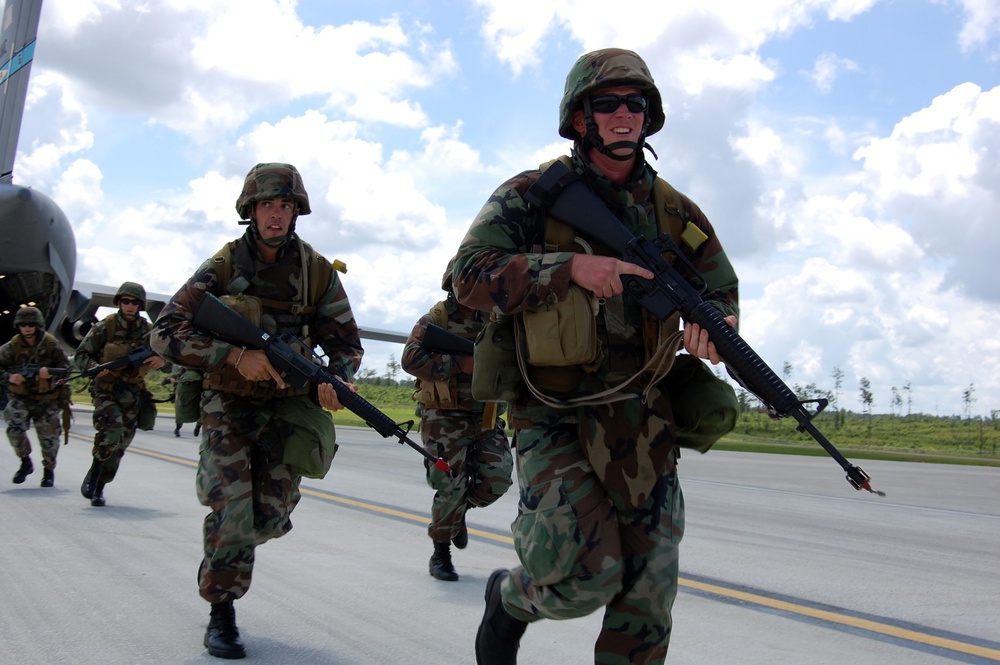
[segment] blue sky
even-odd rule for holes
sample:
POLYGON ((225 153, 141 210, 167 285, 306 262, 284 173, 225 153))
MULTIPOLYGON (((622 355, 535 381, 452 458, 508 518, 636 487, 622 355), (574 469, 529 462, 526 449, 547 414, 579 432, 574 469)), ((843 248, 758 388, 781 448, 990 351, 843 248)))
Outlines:
MULTIPOLYGON (((405 332, 441 296, 439 275, 489 192, 510 176, 569 149, 557 133, 557 110, 566 73, 580 52, 607 46, 630 47, 646 58, 666 102, 667 125, 649 141, 659 155, 654 168, 706 210, 741 278, 742 334, 772 367, 793 366, 789 382, 832 390, 834 366, 845 372, 840 404, 859 411, 859 379, 872 381, 876 411, 891 411, 893 390, 909 383, 912 410, 936 414, 963 413, 962 392, 974 385, 974 414, 1000 409, 1000 347, 996 259, 1000 249, 1000 6, 993 0, 777 0, 668 3, 638 0, 621 7, 579 0, 500 0, 415 2, 122 0, 45 0, 14 179, 53 195, 73 222, 79 248, 78 280, 110 284, 136 278, 153 291, 172 293, 200 262, 241 232, 233 206, 246 171, 257 161, 291 161, 301 169, 315 212, 298 224, 304 240, 349 265, 345 283, 360 324, 405 332)), ((380 373, 399 347, 367 343, 366 363, 380 373)))

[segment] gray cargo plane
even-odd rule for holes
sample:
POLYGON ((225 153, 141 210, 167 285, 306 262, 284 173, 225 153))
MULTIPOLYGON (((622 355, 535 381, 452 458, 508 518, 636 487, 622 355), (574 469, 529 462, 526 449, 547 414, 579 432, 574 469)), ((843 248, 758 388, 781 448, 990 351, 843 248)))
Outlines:
MULTIPOLYGON (((6 0, 0 34, 0 182, 0 290, 0 343, 7 341, 13 335, 13 316, 21 305, 32 305, 42 310, 48 329, 72 352, 96 320, 99 307, 113 307, 112 299, 117 287, 75 282, 76 248, 73 230, 65 214, 51 198, 31 187, 12 184, 14 163, 41 10, 41 0, 6 0)), ((361 327, 361 337, 371 340, 404 343, 407 335, 397 332, 361 327)), ((147 311, 152 319, 156 318, 169 296, 148 292, 147 311)))

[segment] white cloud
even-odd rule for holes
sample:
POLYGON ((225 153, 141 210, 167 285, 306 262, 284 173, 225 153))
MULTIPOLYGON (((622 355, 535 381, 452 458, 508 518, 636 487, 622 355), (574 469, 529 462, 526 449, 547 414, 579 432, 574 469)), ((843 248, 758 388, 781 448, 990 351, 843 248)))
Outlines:
MULTIPOLYGON (((964 51, 970 51, 974 49, 986 46, 1000 34, 1000 5, 994 0, 934 0, 938 2, 956 2, 964 9, 965 19, 962 29, 958 36, 959 43, 964 51)), ((995 61, 1000 59, 1000 52, 994 50, 991 57, 995 61)))
POLYGON ((1000 169, 997 164, 1000 153, 1000 86, 986 92, 967 82, 934 99, 930 106, 901 120, 888 137, 874 138, 856 152, 855 157, 862 161, 865 177, 864 186, 872 192, 875 204, 882 214, 899 219, 925 251, 945 262, 948 267, 948 283, 960 285, 970 295, 995 302, 1000 298, 995 286, 996 264, 995 258, 1000 250, 1000 236, 996 231, 996 221, 1000 216, 1000 169))
POLYGON ((858 64, 848 58, 841 58, 832 53, 822 53, 816 60, 812 71, 805 73, 815 84, 820 91, 825 94, 830 92, 837 77, 844 72, 856 72, 861 70, 858 64))

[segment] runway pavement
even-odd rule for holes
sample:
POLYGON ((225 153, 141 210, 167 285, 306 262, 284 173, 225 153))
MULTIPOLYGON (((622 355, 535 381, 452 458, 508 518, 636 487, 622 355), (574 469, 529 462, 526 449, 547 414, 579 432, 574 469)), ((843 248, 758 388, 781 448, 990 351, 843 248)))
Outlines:
MULTIPOLYGON (((832 459, 715 452, 685 455, 680 467, 687 508, 687 528, 681 555, 681 584, 668 663, 774 665, 1000 663, 1000 468, 877 462, 862 463, 886 498, 853 491, 832 459)), ((198 444, 187 424, 180 439, 172 436, 173 422, 161 417, 155 431, 139 434, 106 492, 107 508, 93 508, 78 490, 90 461, 90 413, 77 413, 69 445, 61 448, 54 489, 42 489, 40 455, 33 454, 36 470, 22 486, 9 483, 18 463, 10 450, 0 458, 0 663, 136 664, 217 662, 201 645, 209 607, 197 594, 195 575, 200 556, 200 526, 206 510, 194 498, 194 472, 198 444)), ((251 663, 470 665, 475 662, 473 639, 482 614, 484 582, 493 569, 517 564, 508 529, 517 509, 513 490, 494 506, 469 513, 470 545, 453 554, 461 581, 446 584, 427 575, 431 544, 425 532, 432 491, 424 482, 420 455, 367 429, 339 428, 341 449, 326 480, 306 480, 291 534, 258 548, 253 588, 235 607, 251 663)), ((590 663, 601 616, 531 624, 521 644, 520 665, 590 663)))

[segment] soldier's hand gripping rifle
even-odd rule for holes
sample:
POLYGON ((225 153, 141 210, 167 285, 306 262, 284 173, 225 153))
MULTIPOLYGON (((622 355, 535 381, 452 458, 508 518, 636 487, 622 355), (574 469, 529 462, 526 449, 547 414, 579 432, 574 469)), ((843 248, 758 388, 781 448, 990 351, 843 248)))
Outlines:
POLYGON ((580 180, 578 175, 556 160, 526 192, 524 199, 587 236, 597 240, 621 255, 622 260, 641 266, 654 274, 652 281, 632 275, 621 275, 625 290, 653 314, 662 320, 678 310, 685 321, 696 324, 706 331, 733 376, 747 389, 758 397, 774 417, 793 417, 798 424, 798 430, 812 436, 845 470, 847 479, 854 488, 886 496, 870 486, 870 477, 859 467, 850 463, 811 421, 826 405, 826 400, 801 401, 775 373, 725 321, 720 311, 701 297, 706 285, 669 235, 663 232, 653 241, 633 235, 580 180), (685 266, 687 277, 663 257, 663 253, 671 254, 685 266), (818 408, 813 413, 804 406, 814 402, 818 408), (693 286, 687 279, 695 280, 697 286, 693 286))
MULTIPOLYGON (((39 378, 39 373, 43 366, 37 364, 31 363, 10 371, 10 374, 19 374, 26 380, 30 380, 39 378)), ((55 385, 61 385, 65 383, 72 369, 67 368, 52 368, 48 368, 49 377, 55 380, 55 385)))
POLYGON ((123 367, 134 367, 140 365, 147 359, 155 356, 157 354, 149 347, 143 347, 133 351, 127 355, 89 368, 81 372, 80 376, 88 378, 94 377, 105 370, 114 370, 123 367))
POLYGON ((341 379, 324 366, 301 354, 297 349, 312 353, 311 349, 301 340, 292 335, 271 336, 254 325, 212 294, 206 293, 201 300, 194 314, 193 324, 203 332, 254 350, 263 350, 274 367, 283 373, 284 380, 295 388, 301 388, 310 382, 316 384, 327 383, 332 385, 341 404, 359 417, 384 438, 396 437, 400 444, 406 444, 420 453, 442 471, 450 473, 450 466, 445 458, 432 456, 421 446, 407 437, 414 421, 402 423, 407 426, 405 430, 364 398, 350 390, 341 379))

